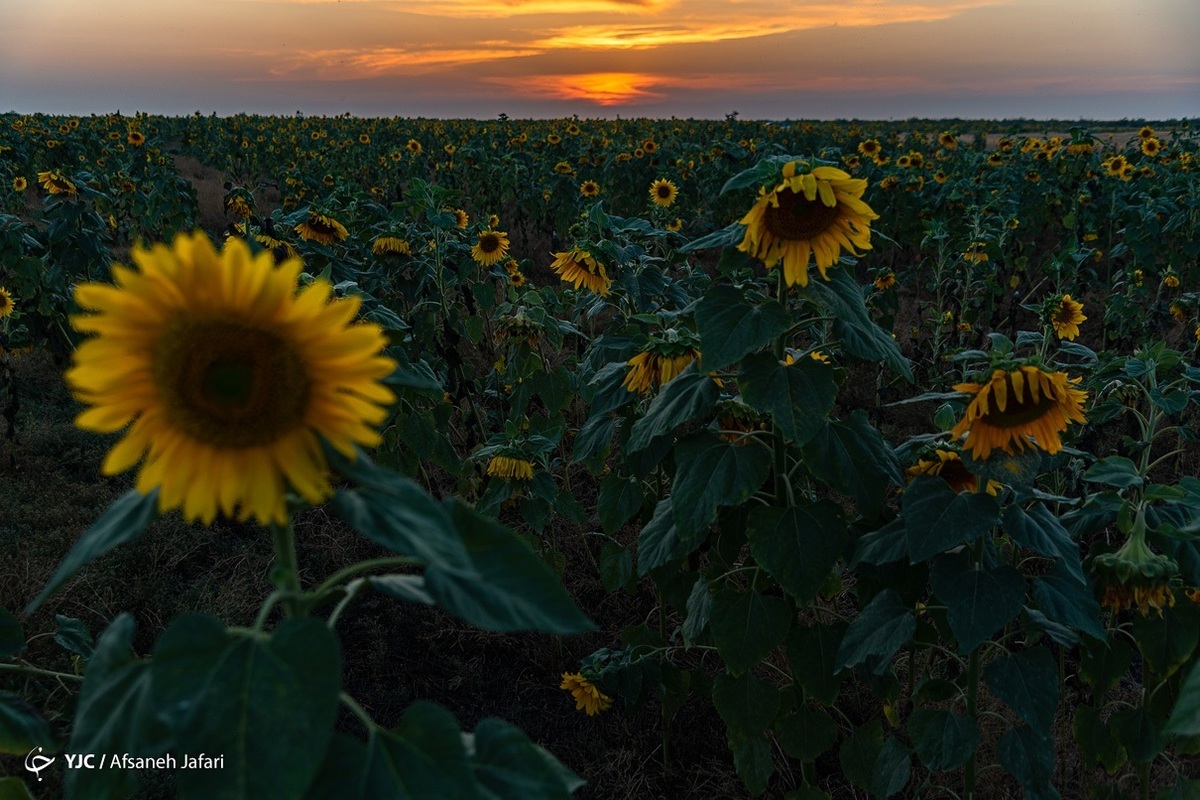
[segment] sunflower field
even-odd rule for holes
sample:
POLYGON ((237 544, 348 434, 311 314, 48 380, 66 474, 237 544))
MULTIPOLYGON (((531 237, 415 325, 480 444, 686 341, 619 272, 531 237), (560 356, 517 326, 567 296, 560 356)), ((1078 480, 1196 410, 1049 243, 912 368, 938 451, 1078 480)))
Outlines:
POLYGON ((0 116, 0 403, 7 425, 0 462, 0 797, 285 800, 428 798, 1197 798, 1200 794, 1200 135, 1186 122, 1134 125, 936 121, 459 120, 196 116, 0 116))

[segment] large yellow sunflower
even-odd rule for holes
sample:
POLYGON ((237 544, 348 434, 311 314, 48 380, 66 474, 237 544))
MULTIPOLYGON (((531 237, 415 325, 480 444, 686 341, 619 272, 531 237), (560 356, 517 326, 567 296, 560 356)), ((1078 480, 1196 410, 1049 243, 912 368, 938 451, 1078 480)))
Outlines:
POLYGON ((675 201, 678 195, 678 188, 672 181, 665 179, 657 179, 651 185, 649 191, 651 199, 654 204, 664 208, 671 206, 675 201))
POLYGON ((1066 430, 1069 422, 1085 423, 1082 406, 1087 396, 1087 392, 1073 388, 1081 379, 1072 379, 1062 372, 1049 373, 1031 365, 1023 365, 1013 370, 995 369, 986 384, 966 383, 955 385, 954 390, 974 395, 963 417, 950 432, 955 437, 967 436, 964 446, 978 460, 986 460, 993 449, 1000 449, 1011 455, 1029 448, 1036 448, 1053 455, 1061 451, 1062 444, 1059 434, 1066 430))
POLYGON ((552 270, 564 280, 573 284, 576 289, 584 288, 606 297, 610 292, 611 281, 604 266, 588 252, 577 248, 567 251, 554 254, 555 259, 551 266, 552 270))
POLYGON ((505 259, 510 245, 506 232, 500 231, 487 230, 480 233, 477 243, 472 246, 472 257, 476 262, 485 267, 489 267, 505 259))
POLYGON ((867 184, 866 179, 853 179, 844 171, 831 167, 816 167, 810 172, 798 173, 798 161, 784 165, 783 180, 769 193, 762 191, 756 204, 739 222, 746 227, 744 238, 737 248, 761 260, 771 269, 782 261, 786 285, 807 286, 810 254, 823 278, 827 279, 827 270, 835 264, 842 250, 857 256, 856 248, 871 249, 869 223, 879 217, 861 198, 867 184))
POLYGON ((1079 325, 1088 318, 1082 312, 1083 304, 1073 300, 1069 294, 1065 294, 1050 315, 1050 323, 1059 339, 1073 340, 1079 335, 1080 331, 1079 325))
POLYGON ((286 523, 285 485, 315 504, 332 494, 320 438, 350 458, 356 445, 375 446, 381 439, 374 427, 382 422, 395 395, 378 381, 393 371, 395 363, 380 353, 387 340, 377 324, 355 323, 359 298, 331 299, 331 284, 319 279, 296 293, 301 261, 293 258, 276 267, 269 251, 252 256, 244 240, 231 239, 219 253, 202 233, 178 236, 171 247, 134 248, 134 267, 113 265, 114 284, 87 283, 76 288, 76 302, 89 313, 73 317, 74 327, 93 336, 79 345, 67 379, 76 398, 89 407, 76 420, 80 427, 102 433, 125 432, 105 459, 101 470, 109 476, 141 464, 135 485, 143 494, 159 488, 159 511, 182 507, 183 516, 210 524, 219 512, 265 523, 286 523))
POLYGON ((305 240, 315 241, 323 245, 328 245, 337 242, 345 241, 348 236, 348 230, 338 221, 328 215, 312 212, 308 218, 296 225, 294 229, 299 236, 305 240))
POLYGON ((11 315, 15 309, 15 303, 11 295, 7 289, 0 287, 0 319, 5 318, 11 315))
POLYGON ((37 173, 39 182, 48 193, 52 195, 66 194, 67 195, 75 195, 77 191, 75 184, 56 171, 46 171, 37 173))
POLYGON ((629 359, 627 363, 630 369, 621 385, 630 392, 649 393, 656 385, 661 386, 667 384, 681 373, 699 356, 699 352, 693 348, 674 356, 662 355, 649 351, 639 352, 629 359))
POLYGON ((562 682, 559 688, 570 691, 576 702, 576 710, 585 711, 589 717, 609 709, 614 699, 603 693, 590 681, 580 673, 562 673, 562 682))

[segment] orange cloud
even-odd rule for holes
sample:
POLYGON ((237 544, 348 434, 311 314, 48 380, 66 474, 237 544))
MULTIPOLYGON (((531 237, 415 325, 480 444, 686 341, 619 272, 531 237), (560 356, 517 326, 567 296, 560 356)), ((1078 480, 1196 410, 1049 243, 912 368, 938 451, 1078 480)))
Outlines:
MULTIPOLYGON (((678 0, 408 0, 402 3, 391 0, 345 0, 360 5, 369 4, 392 10, 427 16, 454 18, 505 18, 515 16, 546 14, 604 14, 616 12, 625 13, 657 13, 674 7, 678 0)), ((290 5, 324 5, 338 3, 343 0, 243 0, 243 2, 290 5)))
POLYGON ((634 105, 663 98, 671 89, 745 89, 768 90, 774 88, 783 88, 777 81, 749 75, 685 76, 621 72, 598 72, 566 75, 538 75, 514 77, 491 77, 486 79, 488 83, 502 84, 519 96, 536 99, 582 100, 603 107, 618 105, 634 105))
POLYGON ((277 78, 289 78, 302 77, 319 80, 340 80, 369 78, 398 73, 424 73, 444 68, 511 58, 539 55, 543 50, 519 47, 510 42, 477 42, 469 49, 431 47, 426 49, 389 48, 367 49, 332 49, 305 51, 292 54, 267 70, 270 75, 277 78))

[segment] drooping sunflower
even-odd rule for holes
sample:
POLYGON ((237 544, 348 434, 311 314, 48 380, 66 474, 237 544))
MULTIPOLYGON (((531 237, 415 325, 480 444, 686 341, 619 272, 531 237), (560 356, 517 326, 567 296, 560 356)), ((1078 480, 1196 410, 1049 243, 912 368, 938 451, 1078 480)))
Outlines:
POLYGON ((414 156, 421 154, 423 148, 420 142, 414 139, 410 139, 406 144, 406 148, 410 154, 414 156))
POLYGON ((879 217, 861 198, 867 184, 866 179, 854 179, 842 170, 822 166, 803 173, 797 171, 801 163, 793 161, 783 167, 783 181, 768 193, 761 189, 757 203, 739 222, 746 227, 744 238, 737 248, 761 260, 772 269, 782 260, 784 277, 787 285, 807 286, 810 256, 814 257, 822 278, 827 279, 827 270, 834 265, 843 250, 854 256, 860 255, 855 248, 866 250, 871 248, 869 222, 879 217))
POLYGON ((487 469, 487 475, 514 480, 533 480, 533 464, 529 461, 502 455, 498 455, 490 459, 487 469))
POLYGON ((500 262, 506 258, 510 242, 505 231, 500 231, 487 230, 480 233, 477 242, 471 247, 472 257, 478 264, 488 267, 500 262))
POLYGON ((296 225, 294 229, 302 239, 317 242, 324 245, 345 241, 348 237, 348 231, 339 221, 327 215, 312 211, 307 219, 296 225))
POLYGON ((77 191, 75 184, 56 171, 46 171, 38 173, 38 179, 41 186, 51 195, 75 195, 77 191))
POLYGON ((622 384, 629 392, 648 393, 656 386, 662 386, 670 382, 699 357, 699 351, 693 348, 674 355, 663 355, 650 350, 637 353, 626 362, 630 368, 622 384))
MULTIPOLYGON (((907 468, 906 473, 910 482, 920 475, 940 476, 956 492, 976 492, 978 485, 978 477, 969 471, 957 452, 940 449, 934 450, 934 459, 918 459, 918 463, 907 468)), ((1002 486, 995 481, 989 479, 986 490, 990 495, 997 495, 1002 486)))
POLYGON ((11 315, 15 309, 15 303, 11 295, 7 289, 0 287, 0 319, 5 318, 11 315))
POLYGON ((467 227, 469 223, 469 216, 465 210, 456 208, 451 210, 455 218, 456 227, 463 229, 467 227))
POLYGON ((986 242, 977 242, 971 243, 962 255, 963 260, 972 263, 977 264, 986 262, 990 259, 986 249, 986 242))
POLYGON ((678 188, 672 181, 665 179, 658 179, 651 183, 649 191, 651 199, 654 204, 664 208, 670 207, 675 201, 678 195, 678 188))
POLYGON ((958 145, 957 137, 952 132, 944 131, 938 137, 939 144, 943 147, 949 149, 955 149, 958 145))
POLYGON ((1069 294, 1064 294, 1058 304, 1052 309, 1049 321, 1058 337, 1070 341, 1075 339, 1080 333, 1079 325, 1088 318, 1082 313, 1083 305, 1077 301, 1073 300, 1069 294))
POLYGON ((880 291, 886 291, 895 285, 896 281, 895 273, 887 272, 882 274, 874 280, 874 287, 880 291))
POLYGON ((594 180, 585 180, 580 185, 580 192, 582 196, 590 198, 598 196, 600 192, 600 187, 594 180))
POLYGON ((399 237, 393 236, 381 236, 374 240, 372 247, 373 254, 382 256, 389 255, 411 255, 411 246, 407 241, 399 237))
POLYGON ((603 693, 583 675, 578 673, 562 673, 562 682, 559 688, 569 691, 576 700, 576 711, 585 711, 589 717, 609 709, 614 699, 603 693))
POLYGON ((553 254, 555 259, 551 266, 552 270, 564 280, 573 284, 576 289, 584 288, 606 297, 610 292, 611 281, 604 266, 588 252, 577 248, 553 254))
POLYGON ((956 438, 966 435, 964 446, 978 460, 985 460, 995 448, 1012 455, 1032 447, 1054 455, 1062 450, 1062 443, 1059 434, 1066 430, 1069 422, 1086 423, 1082 405, 1088 393, 1074 388, 1081 378, 1070 379, 1064 372, 1046 372, 1036 366, 1026 364, 1011 370, 995 369, 987 383, 958 383, 953 389, 974 395, 963 417, 949 432, 956 438))
POLYGON ((200 232, 176 237, 172 246, 133 249, 134 267, 113 265, 115 285, 88 283, 76 288, 76 301, 87 313, 71 318, 76 330, 93 335, 79 346, 66 377, 76 398, 89 407, 76 419, 78 427, 102 433, 125 432, 102 463, 106 476, 126 471, 141 462, 136 485, 143 494, 159 488, 159 511, 180 508, 185 517, 210 524, 219 512, 264 523, 286 523, 285 485, 315 504, 332 494, 321 438, 350 458, 356 445, 375 446, 381 439, 374 427, 382 422, 395 395, 379 381, 393 371, 396 363, 381 354, 387 340, 378 324, 354 322, 360 306, 359 298, 331 299, 332 285, 320 279, 296 292, 301 260, 292 258, 276 268, 271 253, 252 254, 244 241, 232 238, 219 253, 200 232))

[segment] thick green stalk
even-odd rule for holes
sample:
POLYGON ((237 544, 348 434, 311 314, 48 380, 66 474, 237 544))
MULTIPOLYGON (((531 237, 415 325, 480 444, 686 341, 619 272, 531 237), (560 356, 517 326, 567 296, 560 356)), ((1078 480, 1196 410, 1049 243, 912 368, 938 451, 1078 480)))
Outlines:
MULTIPOLYGON (((787 487, 786 450, 786 442, 782 429, 773 418, 772 423, 772 432, 774 456, 775 491, 776 506, 784 507, 790 494, 787 487)), ((777 292, 780 303, 786 307, 786 296, 787 288, 783 266, 778 264, 777 269, 778 275, 777 292)), ((773 351, 776 359, 780 361, 784 360, 788 333, 786 332, 777 338, 773 345, 773 351)))
POLYGON ((274 581, 283 593, 283 601, 286 617, 303 616, 305 611, 300 600, 300 590, 293 522, 290 515, 285 525, 272 524, 271 528, 277 561, 275 572, 274 581))

